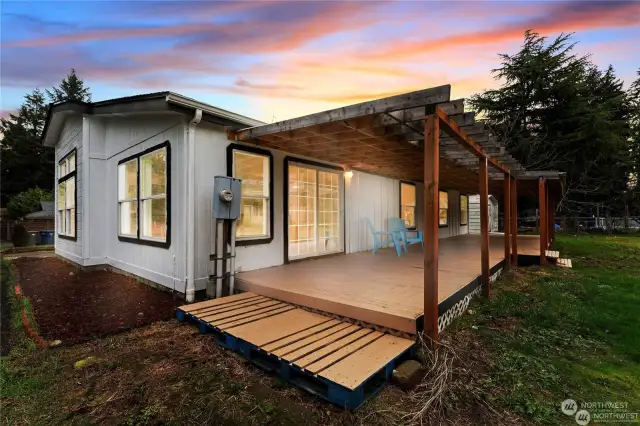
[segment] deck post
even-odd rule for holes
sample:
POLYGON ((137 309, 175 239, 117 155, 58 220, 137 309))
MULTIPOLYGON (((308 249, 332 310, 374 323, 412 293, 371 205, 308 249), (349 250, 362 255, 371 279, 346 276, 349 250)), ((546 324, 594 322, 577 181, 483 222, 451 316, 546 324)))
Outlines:
POLYGON ((505 173, 504 182, 504 269, 509 271, 511 264, 510 235, 511 225, 511 213, 510 215, 511 207, 511 202, 510 191, 511 193, 510 175, 505 173))
POLYGON ((549 196, 549 227, 550 231, 549 236, 549 241, 550 243, 554 241, 555 239, 555 208, 556 210, 555 200, 550 194, 549 196))
POLYGON ((546 184, 546 178, 540 176, 539 181, 539 186, 538 190, 539 194, 539 232, 540 236, 539 240, 540 252, 540 265, 546 265, 546 253, 548 240, 547 239, 548 226, 547 223, 547 215, 546 184))
POLYGON ((481 234, 481 276, 482 292, 484 297, 490 297, 490 277, 489 254, 489 222, 488 199, 488 163, 486 157, 479 157, 479 187, 481 234))
POLYGON ((435 350, 439 338, 438 321, 438 253, 439 247, 438 243, 439 229, 438 221, 439 213, 438 209, 439 185, 439 118, 432 113, 425 118, 424 171, 424 285, 424 329, 425 341, 431 344, 435 350))
POLYGON ((517 194, 517 181, 515 177, 510 177, 511 185, 511 238, 512 260, 512 264, 516 267, 518 264, 518 252, 517 235, 518 223, 517 194))

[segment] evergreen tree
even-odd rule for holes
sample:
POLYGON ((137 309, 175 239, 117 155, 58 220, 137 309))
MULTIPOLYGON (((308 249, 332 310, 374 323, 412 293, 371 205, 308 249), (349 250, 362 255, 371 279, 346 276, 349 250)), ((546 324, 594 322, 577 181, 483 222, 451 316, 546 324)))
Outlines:
POLYGON ((10 114, 8 118, 0 118, 0 133, 2 137, 0 145, 1 164, 0 176, 2 187, 0 201, 4 207, 13 196, 30 188, 38 187, 50 191, 54 188, 55 169, 54 158, 54 149, 41 146, 41 138, 45 124, 48 110, 47 101, 54 103, 70 100, 90 101, 91 97, 90 90, 73 70, 63 79, 59 86, 46 91, 48 100, 43 92, 37 89, 25 96, 24 101, 16 114, 10 114))
POLYGON ((588 56, 579 56, 573 53, 574 45, 571 34, 562 34, 551 42, 532 31, 526 31, 521 51, 514 55, 501 54, 502 66, 492 72, 505 83, 498 89, 490 90, 472 97, 471 102, 474 108, 483 114, 490 128, 529 169, 554 169, 567 173, 567 192, 562 204, 564 210, 575 215, 589 213, 584 203, 603 203, 621 213, 624 208, 624 193, 631 164, 628 155, 630 130, 629 125, 630 108, 627 96, 612 67, 603 72, 592 64, 588 56))
POLYGON ((3 136, 0 146, 0 153, 2 157, 1 174, 2 188, 1 197, 2 205, 5 205, 12 196, 30 188, 38 187, 50 190, 54 187, 54 154, 52 149, 43 147, 40 142, 40 137, 46 120, 47 108, 44 94, 36 88, 32 93, 25 95, 25 101, 16 114, 10 114, 8 118, 0 118, 0 132, 3 136))
POLYGON ((58 87, 52 87, 52 90, 46 90, 47 94, 50 99, 50 102, 57 103, 72 100, 86 102, 91 102, 91 95, 90 88, 84 86, 84 81, 78 78, 74 69, 72 68, 69 73, 62 81, 58 87))

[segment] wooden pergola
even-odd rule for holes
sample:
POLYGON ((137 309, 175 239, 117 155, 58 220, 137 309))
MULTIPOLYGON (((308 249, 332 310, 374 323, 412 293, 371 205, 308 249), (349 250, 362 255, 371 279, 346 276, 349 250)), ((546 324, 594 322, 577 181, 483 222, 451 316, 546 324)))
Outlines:
POLYGON ((450 100, 450 84, 335 109, 275 123, 237 130, 228 129, 228 139, 248 143, 297 155, 342 165, 345 170, 359 170, 398 179, 424 183, 424 335, 434 342, 438 341, 438 195, 440 189, 455 189, 468 194, 480 193, 481 233, 481 279, 483 296, 488 297, 491 291, 489 257, 489 224, 488 197, 489 193, 503 196, 505 207, 505 236, 504 240, 505 268, 517 261, 517 189, 539 196, 540 210, 540 262, 545 263, 547 250, 553 235, 553 222, 554 200, 561 188, 558 172, 548 171, 527 171, 498 141, 482 121, 476 121, 474 112, 464 112, 464 100, 450 100), (549 181, 554 181, 553 189, 549 191, 549 181))

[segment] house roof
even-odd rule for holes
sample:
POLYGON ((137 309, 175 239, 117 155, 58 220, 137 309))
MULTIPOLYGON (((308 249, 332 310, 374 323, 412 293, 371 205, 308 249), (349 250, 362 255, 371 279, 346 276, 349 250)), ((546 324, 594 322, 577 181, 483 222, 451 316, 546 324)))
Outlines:
POLYGON ((68 116, 76 114, 89 115, 99 115, 106 116, 115 114, 158 113, 173 113, 193 116, 195 110, 200 108, 203 112, 202 120, 225 126, 255 126, 265 124, 260 121, 213 106, 173 92, 165 91, 112 99, 91 103, 76 101, 68 101, 50 104, 41 141, 44 146, 54 146, 57 141, 64 122, 68 116))
MULTIPOLYGON (((230 139, 342 165, 346 169, 360 170, 387 176, 396 179, 420 182, 424 180, 424 157, 425 119, 427 115, 436 114, 440 119, 439 149, 440 187, 444 189, 457 189, 465 193, 478 193, 479 156, 488 160, 489 166, 490 192, 500 195, 504 189, 505 173, 529 181, 530 176, 523 166, 497 138, 484 122, 476 119, 474 112, 464 112, 464 99, 450 100, 451 85, 445 85, 347 106, 278 122, 228 131, 230 139)), ((559 173, 552 171, 541 172, 549 179, 559 179, 559 173)), ((529 185, 527 181, 522 188, 537 190, 537 185, 529 185)))

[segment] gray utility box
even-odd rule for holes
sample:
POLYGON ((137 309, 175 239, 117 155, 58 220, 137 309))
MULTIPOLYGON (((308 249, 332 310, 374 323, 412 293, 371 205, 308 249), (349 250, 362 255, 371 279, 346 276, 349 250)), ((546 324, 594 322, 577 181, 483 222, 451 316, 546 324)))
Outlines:
POLYGON ((225 176, 216 176, 214 179, 214 186, 212 212, 213 218, 218 219, 236 220, 240 218, 241 204, 241 179, 225 176))

